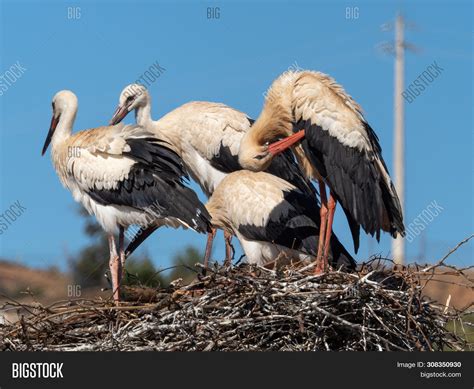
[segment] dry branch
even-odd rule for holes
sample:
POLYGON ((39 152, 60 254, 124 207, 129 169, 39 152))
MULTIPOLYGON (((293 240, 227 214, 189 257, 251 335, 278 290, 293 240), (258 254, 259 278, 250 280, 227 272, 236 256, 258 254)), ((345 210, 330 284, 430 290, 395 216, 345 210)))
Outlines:
POLYGON ((33 312, 15 324, 0 326, 0 350, 67 350, 74 351, 117 350, 206 351, 217 350, 232 351, 271 350, 294 351, 329 350, 433 350, 447 348, 459 349, 465 345, 445 329, 445 324, 452 314, 443 312, 445 307, 422 299, 418 268, 397 270, 382 268, 373 262, 363 266, 359 272, 350 274, 339 272, 333 272, 319 276, 312 275, 312 269, 294 266, 277 271, 246 265, 230 268, 222 267, 208 268, 205 276, 201 276, 192 284, 181 287, 177 286, 146 293, 148 302, 144 303, 139 294, 134 296, 134 301, 117 307, 104 300, 85 300, 65 301, 45 307, 39 306, 24 307, 33 312))

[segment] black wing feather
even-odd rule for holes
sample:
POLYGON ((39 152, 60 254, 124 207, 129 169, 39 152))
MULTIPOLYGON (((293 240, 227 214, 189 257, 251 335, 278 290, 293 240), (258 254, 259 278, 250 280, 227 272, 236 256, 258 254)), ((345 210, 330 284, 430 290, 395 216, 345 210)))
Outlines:
POLYGON ((224 173, 230 173, 235 171, 242 170, 242 168, 239 163, 238 159, 238 155, 233 154, 228 146, 224 146, 221 142, 218 154, 213 156, 210 160, 210 164, 216 169, 224 173))
MULTIPOLYGON (((365 151, 360 151, 356 148, 349 147, 342 144, 321 127, 308 120, 301 120, 295 124, 294 130, 305 129, 306 136, 302 143, 303 148, 313 164, 328 185, 345 212, 349 222, 354 241, 356 252, 358 247, 360 225, 369 234, 379 239, 380 232, 383 228, 384 215, 388 215, 390 222, 389 232, 395 237, 398 232, 404 234, 404 229, 400 206, 397 198, 392 196, 380 172, 373 161, 374 156, 365 151)), ((373 151, 385 166, 382 158, 380 145, 377 136, 367 123, 367 130, 373 151)))
MULTIPOLYGON (((268 223, 264 226, 248 225, 241 225, 238 230, 247 239, 252 240, 272 242, 279 245, 304 252, 311 255, 316 255, 318 244, 320 221, 319 207, 312 196, 304 193, 299 190, 284 191, 284 200, 276 207, 271 212, 268 223)), ((330 260, 332 265, 338 268, 342 267, 347 270, 354 269, 356 264, 355 260, 351 256, 333 233, 331 237, 330 246, 330 260)))
POLYGON ((131 149, 123 154, 137 162, 131 168, 127 178, 117 183, 116 189, 91 189, 87 192, 94 200, 103 205, 115 205, 132 207, 147 212, 152 216, 160 218, 167 217, 179 218, 197 231, 202 232, 208 231, 210 227, 210 215, 193 190, 185 186, 184 181, 188 176, 181 159, 177 154, 155 138, 130 138, 126 140, 131 149))
POLYGON ((295 159, 292 151, 288 149, 274 157, 271 164, 267 169, 266 172, 283 179, 298 188, 304 193, 315 198, 313 201, 317 201, 317 193, 316 189, 310 181, 305 176, 295 159))

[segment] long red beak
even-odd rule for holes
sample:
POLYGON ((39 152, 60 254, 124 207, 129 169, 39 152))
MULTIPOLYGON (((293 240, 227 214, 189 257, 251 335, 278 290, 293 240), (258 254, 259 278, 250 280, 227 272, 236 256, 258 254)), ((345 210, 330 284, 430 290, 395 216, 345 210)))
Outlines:
POLYGON ((305 135, 305 130, 300 130, 300 131, 292 135, 273 143, 268 147, 268 151, 273 155, 275 155, 284 151, 302 139, 305 135))

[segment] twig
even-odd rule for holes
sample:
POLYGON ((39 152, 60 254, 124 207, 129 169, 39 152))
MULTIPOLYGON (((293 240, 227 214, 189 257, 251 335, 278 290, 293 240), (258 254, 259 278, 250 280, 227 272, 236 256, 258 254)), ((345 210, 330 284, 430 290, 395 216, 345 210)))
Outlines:
POLYGON ((431 270, 444 264, 444 261, 464 244, 474 237, 474 234, 471 235, 460 242, 452 249, 441 259, 435 264, 428 267, 422 270, 423 272, 427 272, 431 270))

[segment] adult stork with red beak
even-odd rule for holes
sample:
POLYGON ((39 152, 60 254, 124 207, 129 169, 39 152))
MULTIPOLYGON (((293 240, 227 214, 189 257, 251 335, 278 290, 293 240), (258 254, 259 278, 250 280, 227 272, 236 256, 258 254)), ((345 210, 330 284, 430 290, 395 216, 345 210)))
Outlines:
POLYGON ((403 217, 398 197, 381 154, 382 150, 377 136, 363 116, 361 108, 334 79, 320 72, 303 71, 299 72, 287 72, 276 79, 268 91, 264 107, 259 117, 241 141, 239 153, 239 162, 244 168, 255 171, 264 170, 279 153, 291 147, 307 177, 319 181, 321 201, 321 226, 319 234, 316 272, 326 271, 330 239, 336 203, 340 203, 348 219, 354 241, 355 251, 358 251, 360 226, 369 234, 379 239, 381 231, 386 231, 395 237, 399 234, 404 235, 403 217), (330 189, 329 200, 326 193, 326 185, 330 189))

